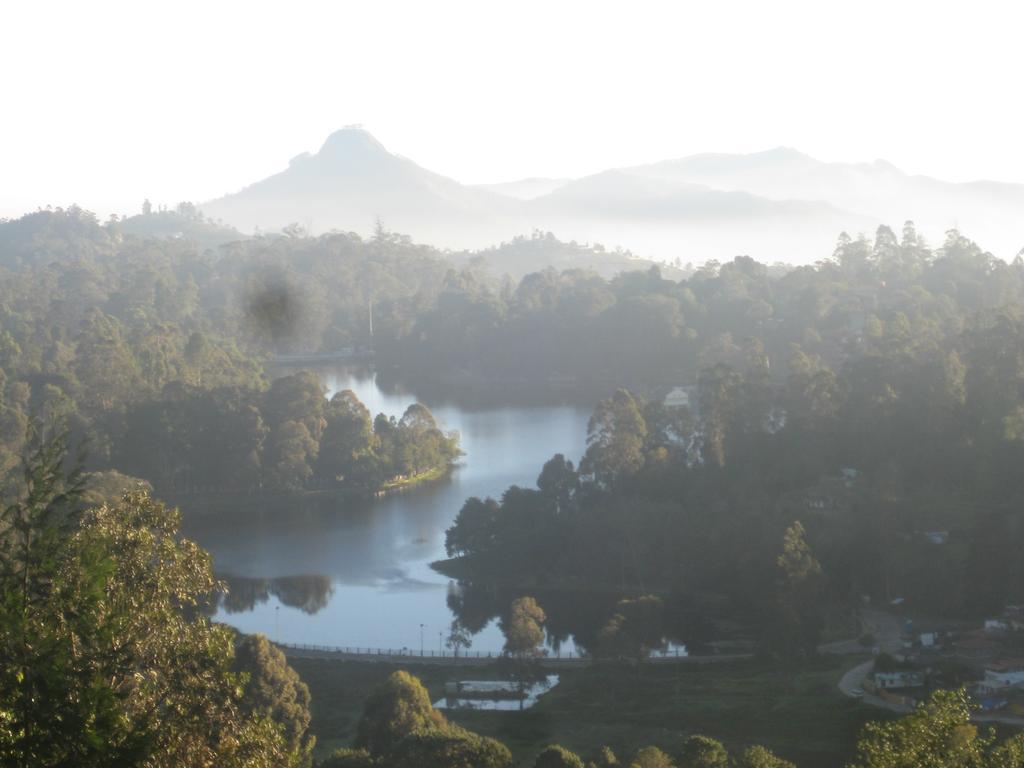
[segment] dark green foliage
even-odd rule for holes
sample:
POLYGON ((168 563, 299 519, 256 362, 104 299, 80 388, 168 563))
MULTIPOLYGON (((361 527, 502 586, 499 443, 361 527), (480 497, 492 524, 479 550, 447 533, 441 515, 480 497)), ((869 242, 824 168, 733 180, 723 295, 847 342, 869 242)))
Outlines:
POLYGON ((501 743, 450 724, 441 713, 433 709, 428 694, 419 679, 402 670, 394 673, 367 698, 362 716, 357 727, 356 746, 365 752, 345 752, 337 766, 385 765, 389 768, 417 768, 421 766, 435 766, 439 768, 507 768, 512 762, 510 751, 501 743))
POLYGON ((631 762, 629 768, 675 768, 674 764, 669 756, 664 752, 658 748, 653 746, 648 746, 639 750, 631 762))
POLYGON ((280 726, 262 713, 246 714, 240 706, 238 681, 231 671, 233 648, 229 630, 211 625, 196 609, 216 587, 207 553, 177 536, 178 514, 151 500, 144 492, 130 492, 116 506, 103 506, 76 515, 81 486, 78 470, 64 473, 66 435, 40 441, 25 461, 23 486, 4 508, 3 551, 0 573, 0 653, 5 661, 0 674, 0 760, 4 765, 165 766, 214 764, 226 766, 287 766, 299 763, 284 747, 280 726))
POLYGON ((450 726, 442 729, 416 731, 397 742, 387 754, 386 763, 389 768, 420 768, 424 766, 435 766, 439 768, 508 768, 513 761, 509 749, 496 740, 480 736, 456 727, 450 726))
POLYGON ((310 721, 310 696, 308 687, 288 664, 283 652, 269 643, 263 634, 241 636, 235 648, 234 670, 247 676, 242 702, 243 711, 268 717, 280 725, 287 745, 300 764, 308 764, 315 739, 306 735, 310 721))
MULTIPOLYGON (((542 472, 537 489, 511 487, 497 500, 469 499, 447 535, 448 555, 466 558, 462 573, 473 583, 599 585, 629 594, 716 593, 729 597, 741 618, 758 623, 767 650, 788 655, 813 654, 828 606, 851 605, 864 594, 879 602, 900 596, 923 612, 951 616, 993 614, 1024 597, 1024 570, 1014 555, 1024 544, 1024 526, 1014 513, 1024 495, 1019 465, 1024 459, 1024 387, 1024 264, 997 263, 952 232, 942 249, 924 255, 912 237, 899 247, 916 267, 906 273, 852 241, 841 246, 835 261, 773 277, 742 260, 699 273, 672 291, 689 291, 701 311, 686 317, 726 328, 698 350, 699 365, 689 378, 692 412, 621 390, 595 408, 581 473, 558 461, 542 472), (800 552, 780 564, 779 545, 796 520, 819 568, 803 573, 800 552), (738 298, 774 305, 778 323, 748 324, 746 316, 729 315, 738 298), (973 287, 963 292, 945 281, 947 273, 973 287), (870 280, 886 272, 886 285, 870 280)), ((629 283, 634 291, 655 290, 650 284, 629 283)), ((657 394, 667 391, 646 382, 643 390, 657 394)))
POLYGON ((644 465, 643 451, 648 435, 647 425, 641 411, 641 406, 630 392, 620 389, 609 399, 599 403, 588 424, 588 449, 581 463, 581 473, 593 475, 598 483, 612 487, 619 479, 633 475, 644 465))
POLYGON ((871 723, 866 726, 857 746, 857 755, 850 768, 916 768, 921 765, 933 768, 1000 768, 1018 765, 1024 751, 1020 736, 1016 736, 1000 744, 996 743, 994 734, 980 735, 976 726, 971 723, 971 712, 966 693, 961 691, 938 691, 912 713, 896 721, 871 723))
MULTIPOLYGON (((449 265, 436 252, 399 239, 369 243, 341 233, 320 238, 248 238, 207 220, 188 203, 172 211, 158 211, 101 225, 91 213, 75 208, 40 211, 12 221, 0 221, 0 473, 0 481, 14 468, 28 414, 39 411, 47 388, 65 398, 73 430, 93 438, 89 469, 117 469, 141 476, 162 490, 251 489, 259 485, 264 440, 288 420, 303 423, 314 443, 321 442, 322 420, 312 400, 286 418, 287 405, 303 402, 275 390, 265 404, 256 395, 265 385, 263 358, 267 351, 328 351, 369 342, 367 304, 372 297, 381 343, 408 325, 419 304, 411 298, 422 290, 421 299, 434 296, 449 265), (256 390, 243 398, 209 397, 228 407, 222 418, 207 421, 210 434, 197 442, 232 441, 231 450, 211 449, 219 459, 194 468, 178 466, 191 447, 181 439, 195 435, 166 435, 168 425, 180 422, 174 411, 190 388, 202 393, 224 388, 256 390), (147 452, 171 454, 151 459, 153 472, 140 472, 125 459, 138 456, 138 438, 144 438, 147 452), (288 308, 272 296, 260 305, 259 286, 287 285, 288 308)), ((279 435, 271 435, 264 468, 281 487, 294 487, 293 469, 309 481, 316 454, 300 431, 290 426, 279 435)))
POLYGON ((775 755, 767 749, 761 746, 754 746, 745 750, 738 762, 739 768, 797 768, 794 764, 775 755))
POLYGON ((595 760, 588 761, 587 768, 617 768, 620 764, 618 759, 614 752, 608 746, 603 746, 595 760))
POLYGON ((184 492, 209 491, 255 492, 259 490, 293 492, 317 489, 340 489, 361 493, 371 492, 390 482, 429 471, 444 471, 460 454, 457 433, 443 434, 426 408, 416 404, 418 417, 394 421, 379 417, 371 427, 365 407, 352 392, 340 392, 327 404, 318 380, 307 372, 276 379, 267 392, 243 388, 206 389, 176 384, 166 388, 161 401, 149 401, 129 409, 124 418, 125 428, 113 458, 130 473, 150 479, 158 490, 184 492))
POLYGON ((449 556, 458 556, 482 554, 488 552, 497 542, 495 534, 495 526, 499 519, 500 507, 494 499, 483 500, 473 497, 466 501, 460 510, 452 526, 446 532, 446 551, 449 556))
POLYGON ((598 634, 598 651, 607 656, 623 656, 635 659, 639 666, 652 650, 663 646, 665 638, 664 605, 661 599, 652 595, 647 595, 634 599, 623 599, 617 604, 615 612, 598 634))
POLYGON ((771 613, 767 618, 766 645, 771 652, 784 656, 812 655, 817 652, 818 639, 822 622, 820 599, 823 589, 822 567, 813 555, 805 539, 806 532, 801 522, 795 521, 783 534, 782 551, 776 559, 776 564, 779 571, 776 598, 771 613))
POLYGON ((701 735, 696 735, 686 738, 678 761, 679 768, 729 768, 730 762, 729 755, 722 743, 712 738, 701 735))
POLYGON ((399 671, 392 674, 385 683, 376 690, 366 702, 362 716, 358 724, 355 746, 367 749, 372 755, 385 754, 403 738, 416 732, 446 727, 447 723, 441 713, 433 709, 428 693, 417 678, 407 672, 399 671))
POLYGON ((533 764, 533 768, 584 768, 583 761, 574 753, 558 745, 551 745, 544 749, 537 757, 533 764))

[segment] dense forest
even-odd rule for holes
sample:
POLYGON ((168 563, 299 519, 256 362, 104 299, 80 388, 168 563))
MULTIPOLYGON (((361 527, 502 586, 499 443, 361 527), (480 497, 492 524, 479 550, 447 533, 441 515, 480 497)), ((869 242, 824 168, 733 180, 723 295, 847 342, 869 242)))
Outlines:
MULTIPOLYGON (((81 209, 42 211, 0 224, 0 472, 4 475, 2 649, 8 662, 0 686, 0 744, 12 764, 309 765, 308 692, 267 640, 241 638, 207 618, 215 601, 236 610, 276 594, 285 605, 315 605, 330 585, 237 580, 234 597, 213 576, 207 554, 177 535, 178 516, 137 488, 139 477, 158 495, 348 492, 365 494, 444 472, 460 455, 458 435, 445 433, 425 405, 413 404, 401 418, 374 417, 350 390, 327 399, 318 378, 307 372, 280 374, 276 356, 361 350, 382 371, 415 385, 534 385, 599 394, 582 459, 557 455, 540 468, 535 488, 510 487, 499 499, 468 498, 447 535, 448 561, 438 566, 462 582, 452 593, 453 638, 481 628, 524 594, 537 594, 545 610, 543 632, 556 641, 572 636, 597 659, 643 659, 670 637, 698 645, 706 605, 753 632, 765 659, 814 656, 828 619, 861 603, 901 600, 935 616, 982 617, 1024 597, 1021 461, 1024 457, 1024 260, 1000 261, 954 230, 938 248, 928 248, 908 222, 900 236, 883 226, 872 239, 841 236, 834 253, 812 267, 766 266, 744 257, 679 274, 653 267, 607 279, 583 270, 543 270, 514 281, 487 268, 495 259, 440 252, 379 228, 371 239, 338 232, 310 238, 297 226, 280 235, 243 238, 183 207, 102 223, 81 209), (86 447, 80 464, 65 455, 69 445, 86 447), (602 595, 598 601, 578 600, 571 590, 602 595), (63 424, 68 434, 49 439, 50 426, 63 424)), ((510 765, 507 749, 426 711, 415 680, 400 677, 370 702, 356 750, 329 758, 333 765, 510 765)), ((970 732, 963 700, 939 696, 920 712, 937 739, 923 743, 913 719, 868 729, 855 765, 903 765, 905 756, 963 750, 958 765, 1014 765, 1020 748, 970 732)), ((759 747, 734 755, 702 740, 686 755, 641 748, 629 766, 787 765, 759 747)), ((540 234, 500 246, 509 253, 562 253, 585 247, 540 234)), ((539 766, 583 764, 573 753, 555 747, 536 758, 539 766)))
MULTIPOLYGON (((159 492, 297 490, 345 486, 363 491, 443 467, 457 456, 458 446, 420 405, 398 420, 374 419, 350 392, 326 402, 314 376, 300 373, 270 380, 268 362, 275 353, 373 346, 379 367, 416 382, 446 379, 564 383, 606 393, 629 386, 598 407, 591 424, 590 448, 579 469, 559 461, 547 467, 539 490, 510 489, 500 506, 470 501, 452 535, 452 554, 481 554, 504 569, 567 580, 601 579, 629 589, 718 590, 761 598, 786 526, 799 518, 826 573, 830 596, 906 596, 929 608, 981 613, 1019 592, 1021 573, 1012 552, 1022 536, 1012 510, 1021 497, 1016 471, 1024 426, 1021 384, 1024 262, 1002 263, 954 230, 938 249, 927 248, 908 221, 900 236, 883 226, 873 239, 841 237, 833 254, 816 265, 783 270, 740 257, 726 264, 707 263, 682 281, 668 280, 655 268, 606 279, 577 270, 530 273, 517 285, 471 266, 455 270, 445 254, 381 229, 368 241, 342 232, 307 238, 297 226, 282 236, 239 239, 187 206, 101 223, 82 209, 43 211, 0 224, 0 457, 5 474, 13 469, 30 416, 68 418, 74 436, 89 439, 89 469, 113 469, 149 480, 159 492), (677 385, 689 393, 689 406, 664 408, 664 393, 677 385), (949 531, 948 545, 928 545, 921 532, 949 531)), ((531 250, 566 247, 548 236, 535 236, 531 250)))
MULTIPOLYGON (((340 393, 328 404, 315 377, 300 373, 269 381, 268 357, 300 334, 319 333, 332 344, 352 344, 365 321, 366 299, 360 287, 372 283, 379 298, 428 294, 448 267, 424 249, 384 234, 372 244, 342 234, 313 241, 239 241, 216 252, 199 246, 202 234, 222 238, 223 230, 185 207, 174 213, 160 212, 100 225, 91 214, 78 209, 38 212, 0 226, 0 474, 9 475, 21 448, 29 418, 70 420, 74 437, 88 440, 90 469, 117 469, 147 479, 161 492, 287 490, 341 486, 364 491, 447 466, 458 454, 457 436, 442 434, 426 407, 414 407, 399 421, 373 418, 351 393, 340 393), (168 229, 169 220, 180 224, 191 237, 145 238, 129 234, 153 218, 152 227, 168 229), (316 306, 331 307, 330 315, 313 311, 316 306)), ((388 314, 378 310, 378 324, 388 322, 388 314)))
MULTIPOLYGON (((0 671, 0 758, 7 765, 283 766, 311 766, 315 740, 309 732, 312 703, 309 690, 279 650, 262 636, 239 636, 207 619, 202 608, 217 585, 206 552, 176 534, 179 516, 142 492, 128 492, 117 502, 91 507, 83 503, 83 475, 77 466, 68 470, 67 433, 34 436, 25 458, 20 494, 6 498, 2 518, 5 533, 0 556, 0 647, 5 663, 0 671)), ((338 749, 317 764, 323 768, 511 768, 513 755, 503 743, 454 724, 436 709, 421 682, 406 672, 395 672, 366 699, 351 748, 338 749)), ((899 720, 869 724, 863 731, 851 767, 870 768, 925 765, 1006 768, 1020 764, 1024 750, 1020 735, 1001 741, 971 725, 971 710, 963 692, 939 691, 913 713, 899 720)), ((757 745, 732 754, 717 740, 692 733, 677 754, 640 744, 631 760, 621 762, 609 748, 593 743, 586 765, 649 768, 786 768, 794 764, 757 745)), ((502 620, 507 652, 521 670, 532 663, 543 634, 544 611, 530 598, 520 598, 502 620)), ((535 756, 534 768, 583 768, 584 760, 568 749, 552 744, 535 756)))
MULTIPOLYGON (((663 596, 716 593, 730 596, 739 614, 769 625, 761 628, 778 650, 812 652, 825 605, 857 606, 865 596, 881 604, 899 597, 926 614, 967 617, 995 614, 1024 597, 1024 568, 1018 555, 1024 543, 1020 514, 1024 493, 1019 467, 1024 459, 1024 327, 1019 306, 1009 305, 966 315, 933 343, 917 337, 866 339, 836 367, 792 344, 786 366, 771 366, 759 339, 747 344, 747 359, 732 366, 721 362, 699 373, 691 405, 668 406, 622 389, 598 405, 589 423, 588 448, 578 467, 558 454, 541 469, 535 488, 510 487, 499 500, 468 499, 447 536, 448 554, 457 559, 441 567, 472 584, 600 585, 627 593, 663 596), (806 550, 815 571, 794 578, 786 553, 806 550), (795 615, 800 642, 773 622, 795 615), (796 612, 779 609, 792 599, 802 604, 796 612), (788 372, 780 381, 774 373, 780 367, 788 372)), ((594 636, 577 626, 568 629, 579 637, 594 636)))
POLYGON ((265 391, 248 388, 204 388, 181 385, 166 386, 161 397, 132 406, 124 415, 124 428, 115 447, 115 462, 124 472, 150 480, 156 488, 173 492, 220 491, 253 492, 259 490, 294 491, 341 488, 367 493, 433 473, 443 472, 460 454, 458 434, 442 432, 428 408, 413 403, 399 420, 379 413, 374 419, 352 391, 337 392, 328 402, 318 378, 308 372, 276 378, 265 391))
POLYGON ((420 316, 409 332, 394 337, 394 348, 381 348, 383 358, 404 371, 446 377, 461 375, 496 380, 504 378, 558 380, 584 385, 596 379, 606 387, 693 384, 701 371, 722 363, 741 370, 751 355, 763 356, 776 383, 785 380, 794 348, 836 370, 848 359, 880 355, 918 357, 953 340, 980 313, 1006 307, 1019 307, 1024 297, 1024 260, 1006 264, 953 230, 939 249, 927 248, 908 221, 899 237, 888 227, 880 227, 874 239, 841 237, 833 254, 813 266, 795 268, 769 267, 742 255, 727 263, 708 262, 683 280, 667 280, 659 269, 624 273, 609 281, 579 270, 529 274, 516 286, 495 287, 464 277, 446 282, 434 306, 420 316))

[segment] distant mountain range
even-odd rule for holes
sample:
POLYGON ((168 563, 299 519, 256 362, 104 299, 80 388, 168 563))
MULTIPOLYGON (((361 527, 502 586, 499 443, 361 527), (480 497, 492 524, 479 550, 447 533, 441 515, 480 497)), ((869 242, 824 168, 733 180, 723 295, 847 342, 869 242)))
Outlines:
POLYGON ((904 173, 885 161, 859 164, 825 163, 791 149, 781 148, 750 154, 707 154, 606 171, 578 179, 527 179, 501 184, 469 186, 432 172, 390 152, 364 129, 346 128, 331 134, 318 153, 298 155, 284 171, 200 207, 204 213, 245 231, 280 229, 295 221, 318 233, 334 229, 369 234, 379 219, 389 229, 446 249, 482 248, 537 229, 554 232, 560 239, 624 247, 646 257, 695 263, 747 254, 766 262, 808 263, 829 255, 840 231, 871 234, 881 222, 898 230, 910 218, 933 243, 954 226, 1000 257, 1011 258, 1024 246, 1024 185, 989 182, 951 183, 904 173))

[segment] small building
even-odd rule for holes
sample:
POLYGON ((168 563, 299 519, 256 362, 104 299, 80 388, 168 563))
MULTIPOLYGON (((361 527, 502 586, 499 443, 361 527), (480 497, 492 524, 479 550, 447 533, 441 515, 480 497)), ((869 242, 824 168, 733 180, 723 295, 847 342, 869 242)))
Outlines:
POLYGON ((1009 629, 1009 625, 1000 619, 986 619, 984 623, 984 630, 987 632, 1002 632, 1009 629))
POLYGON ((922 687, 924 684, 924 676, 920 671, 914 670, 897 670, 886 672, 874 672, 872 677, 875 687, 880 690, 891 689, 898 689, 922 687))
POLYGON ((982 684, 986 689, 991 690, 1020 686, 1024 683, 1024 660, 1012 659, 999 659, 985 665, 985 676, 982 684))
POLYGON ((942 545, 948 542, 949 531, 939 530, 934 531, 926 531, 922 533, 925 540, 929 543, 936 545, 942 545))
POLYGON ((938 634, 935 632, 928 632, 919 634, 919 639, 920 645, 924 648, 932 648, 937 644, 938 638, 938 634))
POLYGON ((676 386, 667 394, 663 402, 665 408, 688 408, 690 405, 690 394, 687 388, 680 386, 676 386))

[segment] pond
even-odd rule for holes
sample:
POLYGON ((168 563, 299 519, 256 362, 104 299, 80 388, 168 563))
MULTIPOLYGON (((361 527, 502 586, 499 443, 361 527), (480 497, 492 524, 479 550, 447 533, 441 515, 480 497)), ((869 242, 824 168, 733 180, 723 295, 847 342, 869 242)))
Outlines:
MULTIPOLYGON (((423 399, 444 430, 459 430, 464 457, 446 479, 374 500, 340 502, 325 509, 304 505, 266 513, 241 508, 224 515, 190 515, 186 506, 183 531, 213 554, 215 571, 231 585, 231 597, 218 608, 215 618, 248 633, 259 632, 278 642, 351 647, 437 651, 447 636, 453 616, 446 599, 455 585, 429 567, 429 563, 445 557, 443 537, 467 497, 499 496, 510 484, 533 486, 544 462, 558 452, 577 463, 583 452, 590 405, 464 405, 429 398, 423 399)), ((372 371, 335 370, 322 373, 329 397, 339 390, 352 389, 374 415, 381 412, 398 417, 417 399, 406 392, 381 389, 372 371)), ((494 622, 473 638, 472 651, 500 651, 503 642, 494 622)), ((562 643, 563 652, 573 645, 562 643)))

